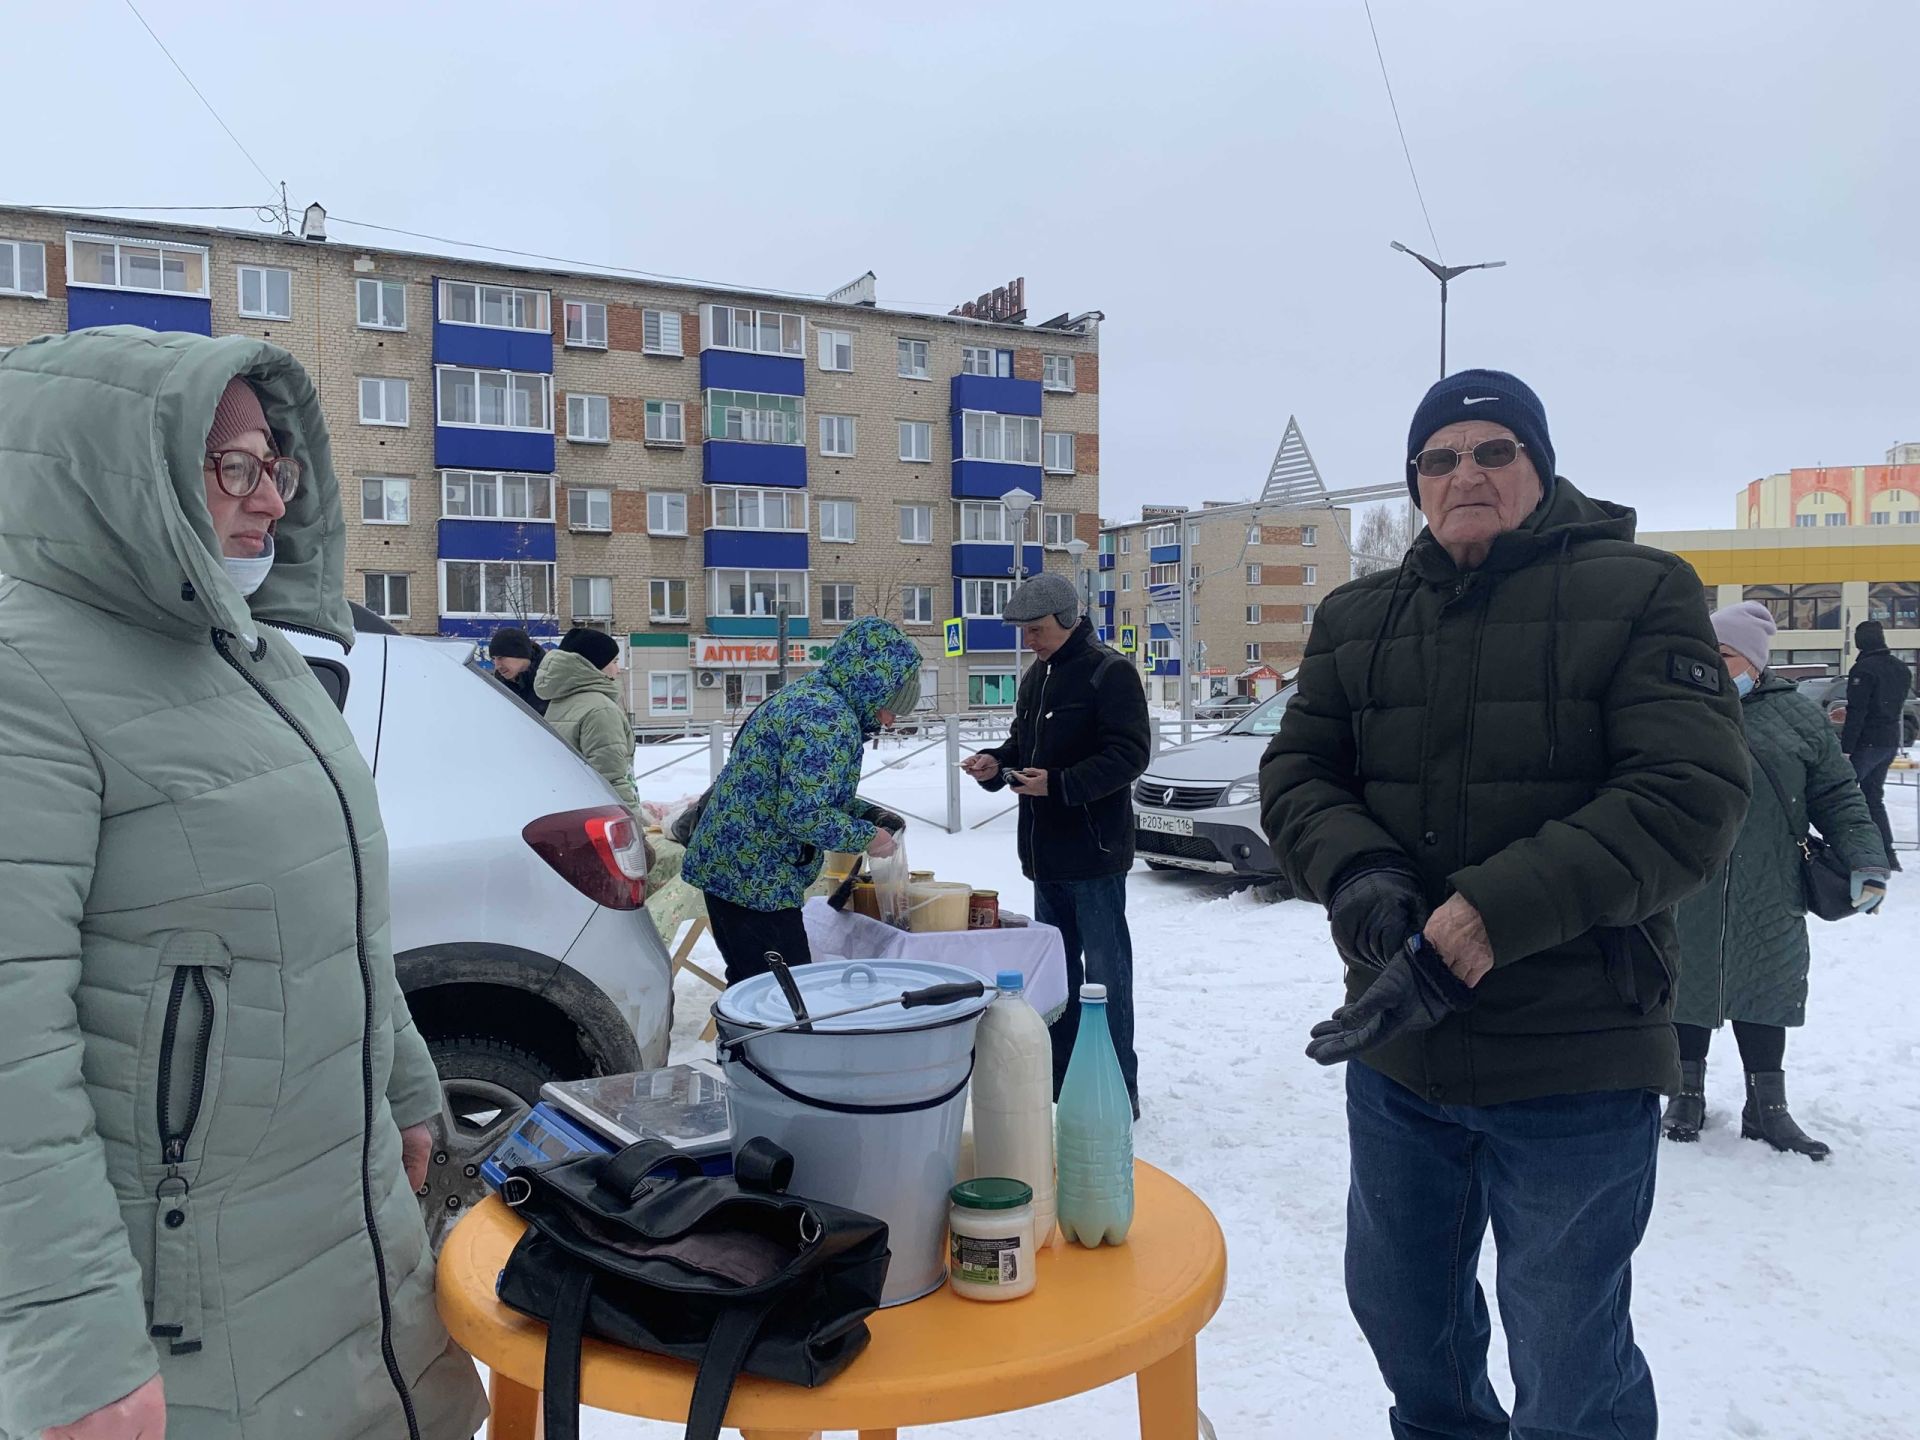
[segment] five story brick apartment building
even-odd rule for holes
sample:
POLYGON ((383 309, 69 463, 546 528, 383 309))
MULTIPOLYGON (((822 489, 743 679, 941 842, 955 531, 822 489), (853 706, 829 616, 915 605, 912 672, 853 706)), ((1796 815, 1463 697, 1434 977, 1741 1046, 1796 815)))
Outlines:
POLYGON ((1066 567, 1069 539, 1098 540, 1098 311, 1037 324, 882 309, 870 275, 821 300, 472 261, 330 241, 316 206, 299 237, 0 208, 0 346, 102 323, 266 338, 289 349, 311 372, 328 418, 348 516, 348 593, 405 632, 483 638, 508 623, 550 640, 575 622, 599 625, 626 642, 628 705, 640 723, 721 717, 751 707, 775 684, 777 609, 788 607, 790 674, 814 665, 845 622, 872 613, 898 621, 927 655, 923 705, 943 712, 1010 702, 1014 634, 996 616, 1015 575, 1013 522, 1000 497, 1018 488, 1040 498, 1026 519, 1025 572, 1066 567), (966 656, 942 661, 943 620, 962 619, 966 656))

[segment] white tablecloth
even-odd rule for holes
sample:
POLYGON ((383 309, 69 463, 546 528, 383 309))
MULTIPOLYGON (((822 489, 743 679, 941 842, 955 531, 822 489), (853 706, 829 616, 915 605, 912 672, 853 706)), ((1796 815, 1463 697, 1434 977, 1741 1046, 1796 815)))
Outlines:
POLYGON ((1054 1017, 1065 1007, 1067 996, 1064 948, 1058 928, 1036 923, 1009 929, 910 933, 851 911, 834 911, 822 898, 808 900, 802 913, 814 959, 907 959, 948 964, 973 971, 991 983, 1001 969, 1018 969, 1026 979, 1026 999, 1044 1017, 1054 1017))

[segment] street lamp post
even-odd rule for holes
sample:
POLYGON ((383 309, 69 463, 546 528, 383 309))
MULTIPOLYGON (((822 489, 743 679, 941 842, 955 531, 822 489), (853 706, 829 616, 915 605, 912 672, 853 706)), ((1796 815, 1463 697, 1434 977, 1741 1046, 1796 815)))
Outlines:
POLYGON ((1396 241, 1390 242, 1390 248, 1413 257, 1439 280, 1441 301, 1440 346, 1440 376, 1443 380, 1447 374, 1446 355, 1446 328, 1448 289, 1450 281, 1471 270, 1502 268, 1507 264, 1504 260, 1456 266, 1446 265, 1431 259, 1396 241))
POLYGON ((1089 548, 1088 543, 1076 536, 1067 542, 1066 547, 1076 574, 1076 584, 1081 594, 1082 612, 1090 617, 1094 608, 1093 603, 1090 571, 1084 567, 1083 560, 1089 548))
MULTIPOLYGON (((1022 488, 1016 487, 1003 495, 1001 503, 1012 522, 1014 544, 1013 561, 1010 570, 1016 591, 1025 579, 1024 553, 1027 515, 1039 498, 1022 488)), ((1017 693, 1020 678, 1021 658, 1021 631, 1018 623, 1013 625, 1014 641, 1014 670, 1017 693)))

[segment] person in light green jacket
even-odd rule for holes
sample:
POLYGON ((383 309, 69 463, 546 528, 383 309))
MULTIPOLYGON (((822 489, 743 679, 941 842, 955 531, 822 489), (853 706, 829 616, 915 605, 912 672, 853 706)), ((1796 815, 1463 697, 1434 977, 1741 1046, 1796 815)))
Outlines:
POLYGON ((546 722, 595 768, 630 808, 638 804, 633 776, 634 730, 620 703, 618 682, 619 646, 611 636, 594 628, 575 626, 564 635, 557 650, 548 654, 535 677, 535 695, 548 702, 546 722))
POLYGON ((485 1416, 477 1375, 435 1316, 432 1259, 408 1171, 423 1171, 441 1091, 395 978, 389 931, 386 843, 372 778, 345 723, 283 631, 297 629, 352 644, 340 494, 314 385, 288 353, 263 342, 113 327, 42 338, 0 355, 0 1056, 0 1435, 10 1440, 347 1440, 465 1440, 485 1416))

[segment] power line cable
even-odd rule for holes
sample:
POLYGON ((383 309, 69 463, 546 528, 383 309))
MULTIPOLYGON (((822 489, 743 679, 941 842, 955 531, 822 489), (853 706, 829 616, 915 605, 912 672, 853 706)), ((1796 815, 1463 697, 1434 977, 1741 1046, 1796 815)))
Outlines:
POLYGON ((1365 10, 1383 80, 1409 172, 1437 259, 1444 263, 1444 258, 1420 184, 1395 98, 1371 9, 1370 0, 1362 0, 1365 10))
POLYGON ((208 111, 273 192, 277 201, 280 197, 279 188, 218 112, 140 12, 131 0, 123 0, 127 7, 208 111))

